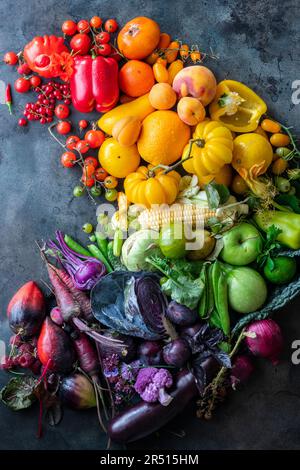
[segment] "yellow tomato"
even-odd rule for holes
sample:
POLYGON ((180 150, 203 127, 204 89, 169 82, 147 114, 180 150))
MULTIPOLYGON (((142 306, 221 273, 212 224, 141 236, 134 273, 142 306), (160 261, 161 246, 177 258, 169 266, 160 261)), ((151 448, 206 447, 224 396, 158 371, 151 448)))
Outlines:
POLYGON ((138 168, 140 161, 140 156, 137 149, 137 145, 133 145, 128 147, 121 146, 114 138, 109 138, 104 141, 99 150, 98 156, 101 167, 105 169, 109 174, 117 178, 123 178, 133 172, 138 168))
POLYGON ((218 184, 222 184, 228 187, 231 183, 232 177, 232 166, 227 164, 222 167, 220 171, 216 174, 211 174, 206 176, 202 176, 198 177, 198 181, 202 189, 205 185, 206 185, 213 181, 218 184))
POLYGON ((273 159, 273 152, 272 147, 268 141, 262 136, 256 133, 248 133, 239 135, 234 141, 234 145, 232 165, 238 173, 244 170, 249 170, 254 167, 255 171, 253 175, 258 176, 266 172, 273 159))

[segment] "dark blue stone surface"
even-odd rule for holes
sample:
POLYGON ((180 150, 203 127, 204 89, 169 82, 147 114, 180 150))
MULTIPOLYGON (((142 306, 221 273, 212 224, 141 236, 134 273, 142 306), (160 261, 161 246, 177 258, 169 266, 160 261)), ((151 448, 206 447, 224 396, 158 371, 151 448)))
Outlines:
MULTIPOLYGON (((0 55, 9 50, 20 50, 35 35, 60 34, 60 24, 67 18, 89 18, 97 13, 104 18, 115 17, 122 23, 137 15, 149 16, 159 21, 162 30, 190 44, 199 44, 202 50, 212 49, 221 56, 219 60, 207 62, 220 80, 227 77, 245 82, 256 90, 268 102, 270 114, 299 130, 299 106, 291 104, 292 82, 300 78, 299 62, 300 22, 299 4, 297 0, 244 1, 144 0, 69 1, 65 0, 1 0, 0 55)), ((46 128, 33 124, 24 129, 18 128, 16 117, 21 117, 23 104, 30 99, 28 95, 15 95, 14 116, 9 116, 5 105, 0 106, 0 337, 8 336, 5 310, 9 299, 18 287, 28 280, 45 278, 46 274, 33 240, 51 237, 57 227, 73 235, 79 233, 82 223, 94 220, 94 208, 87 198, 76 200, 72 199, 72 190, 79 176, 77 171, 64 170, 59 164, 60 148, 49 136, 46 128)), ((285 335, 285 348, 282 362, 276 368, 264 361, 257 362, 257 370, 247 387, 231 396, 225 404, 218 409, 210 423, 196 420, 194 410, 187 412, 157 434, 128 447, 135 449, 297 449, 300 445, 299 391, 300 385, 300 366, 293 366, 290 359, 292 340, 300 338, 299 300, 276 315, 285 335), (182 430, 186 431, 184 437, 178 437, 182 430)), ((0 404, 0 449, 102 449, 106 447, 105 437, 99 430, 95 412, 66 412, 63 422, 56 428, 45 426, 43 439, 36 439, 38 413, 37 408, 15 414, 0 404)), ((0 79, 12 83, 16 77, 15 71, 1 64, 0 79)), ((8 380, 6 374, 0 373, 0 387, 8 380)))

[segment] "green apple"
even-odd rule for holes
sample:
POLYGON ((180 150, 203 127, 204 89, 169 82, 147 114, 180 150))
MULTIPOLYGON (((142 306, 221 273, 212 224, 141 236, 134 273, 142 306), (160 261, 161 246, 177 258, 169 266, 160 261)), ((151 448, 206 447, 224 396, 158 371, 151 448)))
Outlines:
POLYGON ((253 262, 262 251, 262 239, 258 230, 252 225, 248 223, 242 223, 227 231, 223 236, 224 246, 220 254, 221 259, 226 263, 237 266, 243 266, 253 262))
POLYGON ((194 242, 198 239, 199 240, 203 240, 203 242, 201 248, 196 249, 192 250, 188 250, 187 254, 187 258, 191 260, 199 260, 204 259, 211 254, 215 246, 215 238, 211 236, 211 234, 206 230, 201 230, 203 231, 197 230, 199 231, 196 231, 194 239, 190 242, 194 242))
POLYGON ((258 272, 251 268, 247 267, 238 267, 232 269, 227 276, 228 290, 228 301, 231 308, 237 312, 244 314, 247 314, 259 310, 265 302, 267 297, 267 286, 262 276, 258 272))
POLYGON ((163 226, 160 232, 159 239, 159 246, 164 256, 171 259, 176 259, 184 257, 186 252, 186 247, 185 249, 186 242, 183 231, 183 225, 181 224, 170 223, 170 224, 163 226))

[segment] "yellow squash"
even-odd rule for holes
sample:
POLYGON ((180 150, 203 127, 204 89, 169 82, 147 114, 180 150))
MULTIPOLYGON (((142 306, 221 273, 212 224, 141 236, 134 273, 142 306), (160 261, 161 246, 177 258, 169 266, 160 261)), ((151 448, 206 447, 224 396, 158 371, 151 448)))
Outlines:
POLYGON ((137 147, 135 144, 128 147, 121 146, 117 140, 113 138, 109 138, 104 141, 99 150, 98 157, 101 166, 111 175, 118 178, 125 178, 129 174, 135 171, 138 167, 140 163, 140 156, 138 152, 137 147))
POLYGON ((125 117, 132 116, 138 118, 141 122, 147 116, 155 110, 151 105, 149 99, 149 93, 134 100, 124 104, 118 106, 114 108, 110 111, 102 115, 102 116, 98 121, 98 125, 101 130, 110 135, 112 135, 113 128, 116 123, 125 117))
POLYGON ((186 171, 197 175, 199 179, 207 175, 213 175, 219 173, 221 169, 225 164, 229 164, 232 160, 233 140, 230 130, 220 123, 216 121, 206 120, 198 124, 193 135, 194 142, 186 145, 182 157, 183 161, 190 153, 191 158, 184 162, 183 166, 186 171))
POLYGON ((180 175, 175 171, 171 171, 165 174, 163 169, 151 170, 151 165, 150 164, 148 168, 144 166, 139 167, 136 172, 129 174, 124 181, 124 188, 127 198, 131 203, 140 204, 149 207, 154 204, 172 204, 176 199, 179 189, 180 175))

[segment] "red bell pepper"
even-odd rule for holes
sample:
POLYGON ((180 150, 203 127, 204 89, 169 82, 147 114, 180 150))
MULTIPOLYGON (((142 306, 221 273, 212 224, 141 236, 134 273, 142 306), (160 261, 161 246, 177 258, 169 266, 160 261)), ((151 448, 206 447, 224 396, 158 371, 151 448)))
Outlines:
POLYGON ((73 70, 69 70, 73 62, 68 49, 64 43, 64 38, 52 35, 48 36, 46 35, 33 38, 33 40, 26 45, 23 52, 24 59, 31 70, 46 78, 59 77, 66 79, 66 68, 69 68, 68 73, 71 74, 73 70))
POLYGON ((75 108, 79 111, 85 113, 91 112, 95 109, 102 113, 108 111, 114 107, 119 98, 118 75, 118 63, 113 59, 100 56, 94 58, 87 56, 74 56, 73 74, 70 80, 72 102, 75 108))

